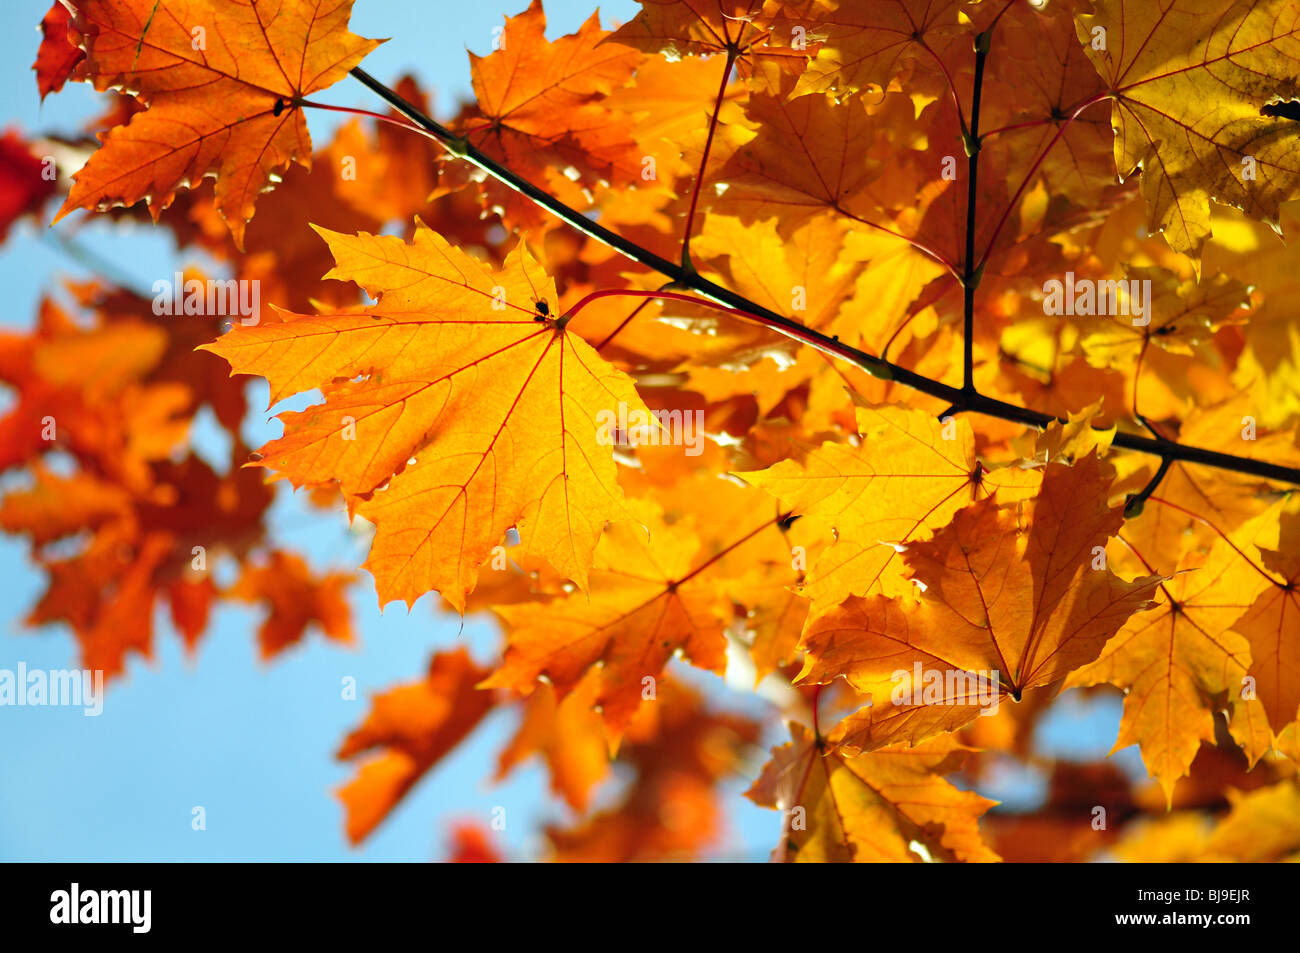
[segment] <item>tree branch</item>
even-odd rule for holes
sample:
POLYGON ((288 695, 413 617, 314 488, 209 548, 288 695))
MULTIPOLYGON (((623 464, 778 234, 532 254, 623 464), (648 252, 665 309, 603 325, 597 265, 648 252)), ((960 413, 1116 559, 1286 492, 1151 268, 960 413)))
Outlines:
POLYGON ((982 273, 982 261, 978 267, 975 260, 975 241, 979 162, 981 145, 979 130, 981 98, 985 63, 990 47, 991 38, 989 32, 982 32, 974 37, 975 65, 970 122, 963 130, 964 145, 968 160, 968 180, 965 246, 962 280, 963 292, 963 393, 974 395, 973 356, 975 295, 982 273))
MULTIPOLYGON (((875 377, 896 382, 911 389, 959 407, 962 411, 985 415, 1041 429, 1060 418, 953 387, 867 353, 774 312, 661 257, 586 217, 476 149, 357 66, 350 73, 404 116, 438 139, 447 149, 523 195, 578 230, 616 250, 627 257, 718 304, 831 355, 849 361, 875 377)), ((1300 486, 1300 470, 1249 458, 1118 432, 1111 446, 1150 454, 1164 459, 1193 463, 1300 486)))

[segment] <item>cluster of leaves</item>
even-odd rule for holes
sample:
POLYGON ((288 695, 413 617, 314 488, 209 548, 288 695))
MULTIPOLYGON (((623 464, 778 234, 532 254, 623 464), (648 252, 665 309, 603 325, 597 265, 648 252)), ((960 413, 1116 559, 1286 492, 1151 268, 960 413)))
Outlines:
MULTIPOLYGON (((313 621, 346 640, 345 574, 318 575, 266 534, 267 472, 374 526, 367 568, 382 605, 435 593, 455 612, 492 612, 506 640, 496 665, 444 650, 422 678, 379 695, 338 756, 364 759, 342 794, 350 838, 360 842, 427 772, 495 710, 516 708, 519 726, 497 774, 538 756, 577 820, 547 833, 557 859, 650 859, 698 856, 720 833, 719 782, 748 772, 751 800, 782 812, 777 858, 798 860, 1085 859, 1106 848, 1131 859, 1288 859, 1300 852, 1297 715, 1300 710, 1300 334, 1287 308, 1300 274, 1274 232, 1294 229, 1300 191, 1293 120, 1300 7, 1293 1, 653 0, 611 34, 595 18, 550 41, 540 0, 507 22, 492 53, 469 58, 475 99, 444 126, 430 120, 413 79, 385 92, 397 110, 372 129, 353 119, 314 154, 303 114, 377 44, 347 31, 351 5, 285 0, 66 0, 49 11, 36 70, 42 95, 75 78, 116 96, 97 143, 62 142, 85 156, 59 213, 151 214, 185 248, 203 249, 277 305, 255 325, 154 318, 147 298, 104 283, 69 288, 86 322, 46 301, 37 330, 3 339, 3 376, 18 396, 1 425, 4 466, 28 468, 33 485, 4 497, 2 526, 27 536, 51 583, 30 621, 70 623, 90 664, 117 672, 127 650, 148 651, 150 607, 161 597, 192 643, 219 596, 270 603, 264 652, 293 643, 313 621), (1034 734, 1064 688, 1088 696, 1124 692, 1118 747, 1138 744, 1152 784, 1138 784, 1107 762, 1046 765, 1034 734), (680 663, 753 685, 792 734, 761 769, 751 757, 765 723, 718 709, 680 663), (284 434, 250 455, 238 438, 244 378, 266 378, 273 401, 312 392, 318 403, 280 415, 284 434), (1033 814, 1000 813, 973 791, 1012 759, 1052 772, 1048 798, 1033 814), (1093 307, 1045 307, 1048 286, 1145 282, 1147 324, 1093 307), (235 446, 226 474, 184 454, 187 424, 209 406, 235 446), (599 426, 653 410, 700 420, 706 439, 690 446, 599 426), (190 554, 214 546, 241 564, 239 583, 222 591, 190 554), (960 679, 895 700, 899 672, 979 673, 960 679), (628 767, 629 784, 592 814, 593 792, 611 779, 611 758, 628 767)), ((14 164, 31 169, 9 217, 43 202, 34 158, 13 142, 14 164)), ((470 832, 455 852, 493 856, 470 832)))

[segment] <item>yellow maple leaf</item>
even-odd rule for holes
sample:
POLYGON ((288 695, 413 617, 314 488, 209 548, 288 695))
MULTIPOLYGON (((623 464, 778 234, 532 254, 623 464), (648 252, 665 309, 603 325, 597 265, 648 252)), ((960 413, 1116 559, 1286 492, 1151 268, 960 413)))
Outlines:
POLYGON ((791 722, 792 741, 772 750, 772 757, 746 795, 756 803, 783 811, 782 840, 772 859, 797 862, 917 862, 924 858, 911 844, 921 842, 933 858, 983 863, 1000 859, 979 838, 978 818, 995 803, 969 791, 958 790, 942 776, 956 768, 966 749, 950 737, 937 738, 916 747, 896 746, 852 757, 841 751, 827 751, 810 730, 791 722))
POLYGON ((801 679, 824 683, 842 674, 856 690, 872 695, 871 704, 845 719, 830 737, 848 747, 870 749, 898 742, 915 743, 940 731, 952 731, 1009 697, 1019 700, 1026 689, 1051 685, 1096 657, 1131 614, 1148 606, 1158 575, 1126 583, 1105 566, 1103 545, 1122 523, 1122 509, 1108 507, 1108 484, 1094 454, 1071 467, 1049 464, 1039 495, 1032 501, 1002 505, 986 498, 964 509, 929 540, 909 545, 903 559, 923 589, 919 596, 854 598, 809 624, 803 640, 807 654, 801 679))
POLYGON ((973 500, 995 495, 1001 503, 1032 496, 1042 480, 1040 471, 1005 468, 988 471, 976 460, 973 430, 963 418, 941 422, 921 411, 891 406, 871 406, 855 396, 860 441, 856 446, 830 442, 809 454, 804 465, 787 459, 764 471, 739 474, 747 482, 765 488, 798 514, 810 516, 833 528, 837 540, 813 566, 802 591, 814 601, 814 614, 822 613, 851 595, 866 595, 874 590, 899 595, 909 588, 899 583, 897 551, 891 544, 903 544, 924 538, 930 531, 947 524, 956 511, 973 500))
POLYGON ((1162 231, 1172 248, 1198 259, 1210 233, 1210 200, 1241 209, 1254 218, 1276 223, 1281 202, 1300 196, 1300 170, 1294 121, 1260 113, 1267 104, 1298 97, 1300 86, 1293 64, 1300 58, 1300 32, 1290 0, 1168 0, 1162 3, 1137 3, 1124 0, 1094 0, 1091 13, 1077 16, 1077 32, 1112 99, 1112 125, 1116 131, 1114 151, 1116 170, 1122 178, 1141 168, 1141 188, 1148 207, 1150 231, 1162 231))
POLYGON ((260 465, 273 468, 300 486, 337 480, 354 511, 377 525, 367 568, 374 574, 381 604, 398 597, 410 604, 433 588, 461 611, 480 567, 510 527, 517 527, 524 552, 539 556, 584 587, 593 549, 607 519, 624 517, 609 435, 602 436, 601 411, 616 419, 619 406, 646 412, 630 380, 554 317, 555 285, 520 243, 496 273, 421 224, 411 246, 394 237, 341 234, 318 228, 335 255, 336 267, 325 277, 355 280, 377 299, 377 305, 316 316, 283 314, 287 320, 237 328, 206 348, 228 359, 235 373, 254 373, 269 379, 273 399, 319 387, 327 399, 303 412, 285 412, 285 436, 262 447, 260 465))
POLYGON ((339 81, 380 43, 348 32, 351 0, 326 6, 301 0, 264 0, 260 3, 231 0, 170 0, 165 7, 128 0, 77 3, 73 23, 85 39, 86 56, 81 73, 99 89, 129 89, 148 107, 105 135, 100 148, 75 176, 75 183, 56 221, 75 209, 128 205, 148 197, 154 217, 171 204, 178 189, 192 187, 208 174, 216 177, 216 203, 239 247, 257 197, 292 160, 309 167, 312 150, 306 122, 296 100, 339 81))

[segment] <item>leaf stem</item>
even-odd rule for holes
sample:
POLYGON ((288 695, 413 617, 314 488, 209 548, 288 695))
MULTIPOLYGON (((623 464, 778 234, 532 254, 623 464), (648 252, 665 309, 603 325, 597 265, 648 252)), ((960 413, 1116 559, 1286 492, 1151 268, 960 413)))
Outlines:
POLYGON ((906 243, 916 250, 924 254, 943 266, 958 282, 963 276, 954 263, 949 260, 945 255, 923 243, 914 237, 910 237, 898 231, 861 217, 844 209, 840 205, 829 206, 837 213, 855 222, 889 235, 906 243))
POLYGON ((423 129, 420 125, 407 119, 360 108, 342 106, 320 103, 303 99, 294 101, 294 105, 311 108, 342 113, 384 121, 400 127, 412 130, 437 140, 436 135, 423 129))
POLYGON ((759 534, 770 526, 775 526, 779 528, 780 524, 791 516, 791 512, 780 513, 775 519, 765 522, 712 555, 672 583, 675 588, 692 579, 759 534))
POLYGON ((1155 474, 1138 493, 1129 495, 1125 502, 1124 515, 1126 519, 1138 517, 1143 511, 1146 501, 1158 487, 1165 477, 1173 462, 1169 457, 1163 457, 1155 474))
POLYGON ((1224 531, 1200 514, 1178 504, 1162 498, 1152 496, 1151 501, 1177 511, 1205 525, 1215 533, 1245 562, 1264 578, 1274 585, 1280 588, 1285 588, 1286 584, 1275 579, 1264 569, 1247 556, 1242 551, 1224 531))
POLYGON ((627 326, 643 309, 649 305, 652 299, 647 298, 638 304, 626 318, 608 335, 598 344, 594 347, 598 352, 602 350, 620 333, 624 330, 627 326))
POLYGON ((709 157, 721 108, 724 100, 729 78, 738 52, 735 47, 728 44, 725 63, 710 120, 708 131, 698 172, 695 178, 682 243, 681 260, 683 268, 692 269, 689 251, 689 247, 698 200, 707 169, 709 157))
POLYGON ((1095 95, 1081 103, 1062 121, 1054 135, 1037 157, 1016 191, 1009 201, 992 233, 981 257, 980 268, 984 266, 992 252, 999 234, 1009 218, 1011 213, 1046 157, 1060 140, 1073 121, 1086 109, 1110 97, 1109 93, 1095 95))
MULTIPOLYGON (((637 289, 606 289, 589 293, 568 309, 564 318, 571 319, 576 317, 579 311, 593 301, 608 297, 626 297, 650 299, 675 300, 724 313, 768 327, 772 327, 771 321, 758 310, 752 311, 736 307, 703 297, 672 291, 649 291, 637 289)), ((824 352, 861 365, 861 359, 869 356, 839 341, 837 337, 827 338, 819 332, 801 325, 795 325, 788 328, 776 329, 785 335, 824 352)))

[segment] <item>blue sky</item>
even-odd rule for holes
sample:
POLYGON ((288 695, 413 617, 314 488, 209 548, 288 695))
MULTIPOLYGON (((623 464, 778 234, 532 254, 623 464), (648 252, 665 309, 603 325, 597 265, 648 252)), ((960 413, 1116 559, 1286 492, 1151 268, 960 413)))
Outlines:
MULTIPOLYGON (((423 781, 362 849, 350 848, 343 839, 340 807, 330 792, 352 772, 332 759, 334 747, 365 714, 367 695, 421 674, 432 651, 464 641, 481 661, 491 659, 498 639, 490 622, 438 614, 427 596, 409 613, 397 603, 381 615, 368 575, 350 593, 361 643, 350 651, 315 636, 268 666, 255 655, 258 610, 221 609, 193 659, 186 658, 162 613, 155 621, 155 659, 132 659, 126 677, 110 685, 102 716, 87 719, 79 709, 4 707, 0 716, 0 860, 424 860, 443 855, 448 823, 461 818, 486 823, 494 807, 506 807, 507 826, 497 839, 513 859, 537 857, 542 824, 564 819, 566 810, 546 796, 546 776, 536 762, 518 770, 505 784, 491 784, 496 753, 513 729, 513 714, 497 714, 423 781), (360 700, 343 701, 339 685, 347 675, 356 678, 360 700), (193 807, 205 808, 207 829, 191 829, 193 807)), ((366 70, 385 80, 410 70, 435 93, 436 115, 444 117, 469 89, 466 47, 485 54, 503 14, 519 13, 527 1, 432 4, 424 0, 357 0, 351 28, 362 36, 395 37, 365 60, 366 70)), ((90 88, 74 83, 41 106, 30 70, 46 1, 8 0, 0 11, 0 72, 4 122, 30 134, 71 131, 101 106, 90 88)), ((27 563, 22 542, 0 536, 0 668, 65 668, 77 665, 75 642, 64 629, 25 630, 20 620, 44 587, 42 576, 27 563)), ((14 230, 0 252, 0 326, 29 327, 42 291, 64 276, 84 277, 85 272, 47 237, 44 226, 27 223, 14 230)), ((175 257, 166 232, 139 227, 126 230, 91 224, 77 238, 145 288, 193 258, 175 257)), ((281 539, 309 555, 317 568, 358 566, 365 549, 340 520, 310 516, 287 492, 278 498, 272 519, 281 539)), ((1047 747, 1071 757, 1103 755, 1114 739, 1119 705, 1107 701, 1066 707, 1043 728, 1047 747)), ((728 801, 731 830, 719 856, 763 859, 779 828, 779 817, 736 796, 745 785, 737 782, 728 801)), ((1028 805, 1042 791, 1041 777, 1016 774, 985 794, 1028 805)), ((592 9, 582 2, 548 0, 551 36, 576 28, 592 9)), ((263 412, 266 391, 255 390, 244 436, 253 447, 278 434, 263 412)), ((362 87, 348 80, 315 98, 340 104, 382 108, 362 87)), ((602 6, 603 23, 632 16, 635 4, 622 0, 602 6)), ((318 143, 328 135, 335 117, 315 112, 308 116, 318 143)), ((703 678, 729 706, 762 706, 703 678)), ((212 449, 212 428, 199 424, 195 446, 212 449)))

